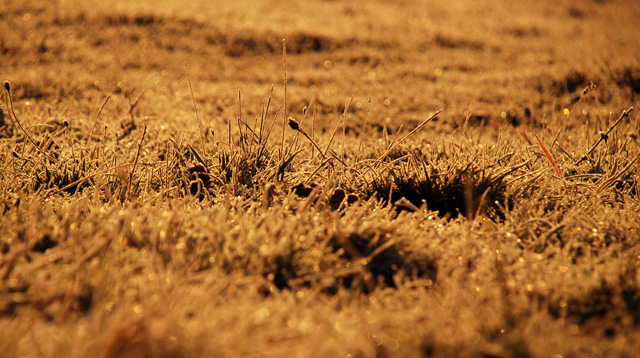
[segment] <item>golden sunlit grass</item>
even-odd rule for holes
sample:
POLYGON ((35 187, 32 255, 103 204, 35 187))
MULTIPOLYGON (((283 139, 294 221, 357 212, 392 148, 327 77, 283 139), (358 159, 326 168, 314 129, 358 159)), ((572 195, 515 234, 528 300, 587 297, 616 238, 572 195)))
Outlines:
POLYGON ((152 9, 141 3, 128 10, 118 1, 110 9, 60 2, 55 5, 35 0, 1 5, 0 72, 6 77, 0 111, 0 356, 5 357, 351 357, 568 357, 637 356, 640 348, 640 240, 638 84, 637 42, 627 32, 637 32, 617 1, 558 5, 540 1, 526 17, 521 6, 493 3, 493 7, 457 1, 447 7, 417 3, 288 2, 236 12, 244 3, 220 5, 220 13, 247 20, 230 29, 217 12, 206 21, 197 1, 178 9, 166 2, 152 9), (613 55, 584 55, 605 42, 613 55), (277 25, 279 15, 308 19, 277 25), (332 26, 317 31, 327 13, 332 26), (405 17, 407 11, 425 16, 422 21, 405 17), (618 14, 618 23, 602 20, 618 14), (475 25, 488 33, 471 32, 475 25))

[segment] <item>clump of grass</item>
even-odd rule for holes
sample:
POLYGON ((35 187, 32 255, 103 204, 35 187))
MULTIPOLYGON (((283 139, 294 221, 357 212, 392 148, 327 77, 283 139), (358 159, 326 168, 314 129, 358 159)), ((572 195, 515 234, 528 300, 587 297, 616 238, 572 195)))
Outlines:
POLYGON ((90 177, 85 180, 81 180, 95 169, 94 163, 87 158, 82 157, 78 160, 64 161, 49 166, 43 165, 41 169, 35 169, 33 173, 35 179, 32 185, 32 190, 37 191, 45 189, 57 189, 68 194, 73 195, 88 187, 93 186, 94 182, 90 177))
POLYGON ((560 96, 561 95, 571 94, 578 89, 583 87, 589 83, 593 79, 590 79, 588 74, 583 71, 578 70, 574 70, 553 79, 549 88, 553 94, 560 96))
POLYGON ((395 288, 405 280, 421 280, 426 281, 428 286, 432 285, 436 280, 438 269, 437 262, 432 258, 409 254, 404 247, 407 244, 394 238, 391 232, 371 232, 343 234, 331 238, 329 242, 335 253, 352 265, 354 270, 341 278, 342 284, 349 288, 367 293, 371 293, 379 287, 386 287, 395 288))
POLYGON ((479 154, 472 158, 458 153, 445 162, 431 158, 420 158, 410 153, 389 164, 382 165, 369 171, 369 176, 358 182, 358 187, 353 189, 359 190, 364 198, 375 196, 392 204, 397 202, 404 198, 416 207, 426 206, 429 210, 437 211, 441 216, 454 218, 461 214, 471 218, 481 212, 491 217, 501 216, 497 203, 503 204, 507 193, 507 182, 506 177, 513 174, 522 167, 522 163, 501 170, 494 165, 483 166, 477 161, 479 154))
POLYGON ((595 329, 605 336, 612 337, 616 335, 618 330, 632 330, 637 328, 640 324, 640 288, 638 284, 635 265, 631 264, 622 270, 617 278, 609 279, 602 278, 591 287, 587 287, 577 292, 565 293, 557 292, 549 304, 549 312, 552 316, 565 319, 587 329, 595 329))

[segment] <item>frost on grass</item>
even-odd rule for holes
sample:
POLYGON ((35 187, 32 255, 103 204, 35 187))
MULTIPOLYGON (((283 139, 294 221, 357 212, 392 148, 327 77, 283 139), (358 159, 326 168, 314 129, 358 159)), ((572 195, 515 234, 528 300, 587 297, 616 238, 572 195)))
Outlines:
POLYGON ((1 70, 9 75, 11 99, 3 89, 0 117, 0 352, 3 356, 130 357, 290 356, 349 357, 440 357, 635 356, 639 350, 639 160, 637 104, 637 46, 614 46, 637 41, 634 13, 614 2, 585 3, 578 10, 553 4, 459 4, 454 15, 449 5, 397 3, 283 2, 289 21, 239 0, 201 18, 187 12, 190 4, 162 12, 167 3, 140 10, 55 7, 41 0, 10 3, 0 14, 11 26, 0 34, 1 70), (281 37, 289 44, 287 118, 283 107, 281 37), (618 20, 603 27, 595 15, 603 13, 618 20), (446 108, 434 120, 410 134, 439 108, 446 108), (202 126, 194 124, 192 103, 196 101, 202 126), (184 64, 188 60, 193 92, 185 81, 184 64), (421 13, 420 22, 406 21, 405 13, 421 13))

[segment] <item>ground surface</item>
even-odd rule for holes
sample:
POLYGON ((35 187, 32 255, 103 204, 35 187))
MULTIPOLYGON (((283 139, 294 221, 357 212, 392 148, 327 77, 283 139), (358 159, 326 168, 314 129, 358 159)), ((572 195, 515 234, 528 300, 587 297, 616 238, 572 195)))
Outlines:
POLYGON ((0 2, 0 79, 9 81, 11 99, 3 88, 0 124, 0 357, 425 357, 634 357, 640 352, 640 204, 639 199, 640 3, 632 1, 354 1, 167 1, 27 0, 0 2), (286 73, 281 39, 287 44, 286 73))

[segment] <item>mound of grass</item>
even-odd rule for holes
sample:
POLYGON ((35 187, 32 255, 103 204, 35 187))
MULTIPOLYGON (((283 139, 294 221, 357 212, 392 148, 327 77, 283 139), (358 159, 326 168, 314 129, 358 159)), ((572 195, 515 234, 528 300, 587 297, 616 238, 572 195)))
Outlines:
POLYGON ((436 211, 442 216, 454 218, 461 214, 473 219, 480 212, 491 217, 501 216, 499 205, 505 204, 507 186, 506 177, 512 177, 525 165, 516 165, 512 163, 504 168, 491 164, 483 168, 478 161, 480 155, 493 157, 496 153, 479 153, 472 157, 467 153, 460 152, 454 149, 450 155, 429 153, 425 159, 410 153, 397 159, 391 164, 380 165, 380 169, 371 171, 371 175, 356 186, 364 197, 376 196, 393 204, 404 198, 416 207, 420 207, 426 204, 426 208, 436 211))

